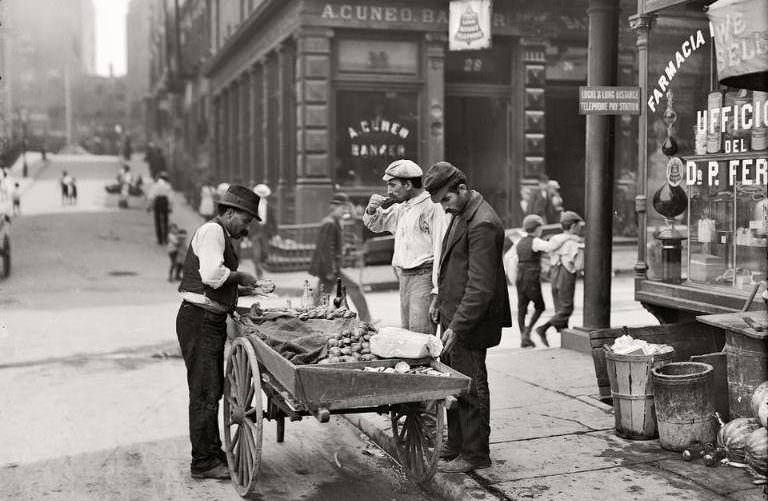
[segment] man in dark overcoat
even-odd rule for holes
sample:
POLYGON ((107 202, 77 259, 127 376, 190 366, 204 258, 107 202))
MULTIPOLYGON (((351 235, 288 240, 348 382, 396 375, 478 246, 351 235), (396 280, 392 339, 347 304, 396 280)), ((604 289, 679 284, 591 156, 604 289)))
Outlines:
POLYGON ((457 408, 448 409, 448 440, 441 457, 449 462, 441 464, 441 470, 447 472, 465 472, 490 466, 489 444, 490 430, 490 404, 486 365, 486 350, 499 344, 502 328, 512 326, 508 292, 502 259, 505 232, 500 218, 480 193, 469 188, 465 174, 449 162, 437 162, 425 175, 424 184, 433 201, 441 204, 452 217, 441 247, 439 263, 437 304, 431 313, 441 329, 444 348, 440 358, 448 365, 472 379, 469 390, 458 397, 457 408))

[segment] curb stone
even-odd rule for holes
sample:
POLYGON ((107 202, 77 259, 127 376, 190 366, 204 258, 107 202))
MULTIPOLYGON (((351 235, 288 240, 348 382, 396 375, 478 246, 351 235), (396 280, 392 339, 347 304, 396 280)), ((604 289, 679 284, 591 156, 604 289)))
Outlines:
MULTIPOLYGON (((473 479, 465 474, 446 474, 438 471, 425 487, 448 501, 465 501, 469 499, 481 501, 499 501, 503 499, 489 492, 473 479)), ((341 416, 370 438, 374 443, 383 449, 391 456, 396 457, 397 452, 391 436, 360 414, 349 414, 341 416)))

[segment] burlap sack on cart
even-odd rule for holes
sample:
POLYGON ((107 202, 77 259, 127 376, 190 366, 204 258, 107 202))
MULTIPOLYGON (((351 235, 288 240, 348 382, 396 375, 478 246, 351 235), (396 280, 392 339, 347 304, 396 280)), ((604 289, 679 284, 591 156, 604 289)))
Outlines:
POLYGON ((285 358, 296 365, 311 364, 327 356, 327 343, 329 338, 342 331, 349 323, 349 319, 336 319, 332 320, 314 319, 303 321, 297 318, 281 316, 273 321, 257 323, 245 321, 241 323, 240 328, 241 334, 247 335, 251 334, 256 335, 285 358))

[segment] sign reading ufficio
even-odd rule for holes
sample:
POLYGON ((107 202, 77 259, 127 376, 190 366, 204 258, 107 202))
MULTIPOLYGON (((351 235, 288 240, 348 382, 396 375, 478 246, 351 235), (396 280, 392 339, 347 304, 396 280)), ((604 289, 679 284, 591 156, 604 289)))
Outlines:
POLYGON ((597 86, 579 86, 579 113, 589 115, 636 115, 640 114, 640 87, 597 86))

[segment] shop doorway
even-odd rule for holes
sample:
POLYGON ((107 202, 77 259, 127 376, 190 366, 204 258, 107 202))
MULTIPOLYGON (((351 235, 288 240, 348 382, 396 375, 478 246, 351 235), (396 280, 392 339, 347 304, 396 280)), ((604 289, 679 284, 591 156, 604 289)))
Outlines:
POLYGON ((512 216, 510 209, 512 204, 509 187, 513 184, 509 167, 508 124, 508 100, 506 96, 461 96, 451 95, 445 97, 445 159, 466 173, 470 186, 480 192, 508 226, 512 216))
POLYGON ((548 84, 545 91, 546 113, 546 173, 550 178, 559 182, 565 210, 576 210, 579 214, 584 215, 585 180, 585 143, 586 125, 585 116, 578 114, 578 85, 568 84, 548 84))

